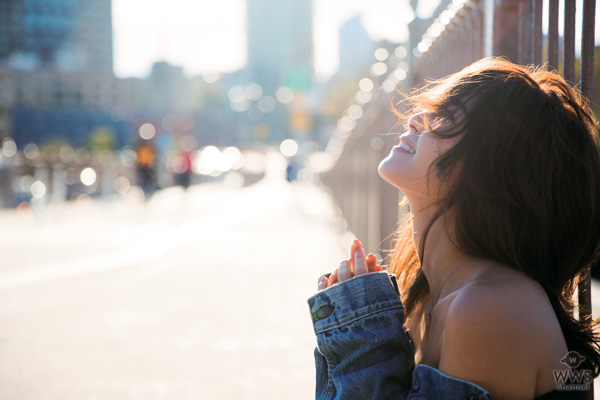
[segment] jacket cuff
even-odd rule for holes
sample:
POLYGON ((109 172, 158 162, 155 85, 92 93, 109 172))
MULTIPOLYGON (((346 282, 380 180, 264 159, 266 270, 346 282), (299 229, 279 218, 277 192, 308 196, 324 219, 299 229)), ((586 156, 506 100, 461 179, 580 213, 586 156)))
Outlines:
POLYGON ((432 399, 447 398, 455 398, 479 400, 491 400, 491 395, 484 389, 474 383, 450 376, 443 373, 437 369, 426 365, 419 365, 415 367, 413 375, 413 385, 410 392, 413 397, 418 398, 432 399))
POLYGON ((394 276, 384 272, 375 272, 357 276, 323 290, 309 298, 308 302, 316 334, 348 324, 356 320, 372 314, 394 309, 403 308, 394 276))

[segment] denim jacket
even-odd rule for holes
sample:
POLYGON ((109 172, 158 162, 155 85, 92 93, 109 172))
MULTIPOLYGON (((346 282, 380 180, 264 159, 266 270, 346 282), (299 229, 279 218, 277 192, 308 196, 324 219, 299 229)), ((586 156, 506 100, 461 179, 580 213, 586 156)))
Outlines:
POLYGON ((317 378, 316 385, 316 399, 356 399, 434 399, 438 400, 453 399, 483 400, 492 398, 487 391, 473 383, 446 375, 434 368, 423 365, 414 366, 414 348, 403 328, 404 312, 393 277, 383 272, 362 275, 335 285, 316 294, 308 300, 318 344, 315 353, 317 378))

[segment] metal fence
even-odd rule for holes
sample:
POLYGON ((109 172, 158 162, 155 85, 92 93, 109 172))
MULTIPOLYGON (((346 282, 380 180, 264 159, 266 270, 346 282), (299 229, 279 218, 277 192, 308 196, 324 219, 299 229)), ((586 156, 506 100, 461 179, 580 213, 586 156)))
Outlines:
MULTIPOLYGON (((485 56, 504 56, 516 63, 540 65, 559 71, 566 80, 577 86, 588 99, 593 99, 593 83, 595 39, 595 14, 596 0, 472 0, 445 0, 430 21, 416 20, 409 25, 410 40, 408 45, 397 49, 385 62, 385 70, 372 68, 370 76, 363 78, 350 108, 341 118, 327 149, 338 160, 332 170, 322 176, 322 181, 330 188, 354 234, 361 239, 368 250, 377 249, 380 255, 393 248, 392 234, 401 215, 397 190, 379 178, 376 166, 387 154, 395 139, 384 134, 399 130, 394 128, 398 118, 390 111, 390 102, 395 91, 407 93, 424 84, 426 79, 437 79, 455 72, 485 56), (577 55, 576 30, 580 30, 581 46, 577 55), (560 36, 559 21, 562 13, 564 24, 560 36), (361 113, 350 112, 354 106, 360 107, 361 113), (543 25, 547 25, 547 32, 543 33, 543 25), (547 16, 547 24, 542 23, 547 16)), ((591 286, 589 274, 579 289, 579 318, 591 317, 591 286)), ((588 398, 594 398, 592 388, 588 398)))

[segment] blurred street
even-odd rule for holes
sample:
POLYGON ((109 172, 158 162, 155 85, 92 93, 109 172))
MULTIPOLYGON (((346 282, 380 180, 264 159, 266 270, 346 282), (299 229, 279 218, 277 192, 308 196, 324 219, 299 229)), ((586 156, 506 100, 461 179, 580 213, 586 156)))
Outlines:
POLYGON ((306 301, 316 288, 317 277, 337 265, 344 254, 341 238, 332 228, 339 224, 339 217, 327 194, 307 184, 287 184, 281 159, 274 158, 263 182, 244 188, 231 188, 224 184, 208 184, 191 187, 187 193, 178 187, 159 192, 145 204, 125 199, 108 202, 69 203, 47 209, 43 214, 20 215, 13 210, 0 213, 0 239, 3 243, 0 270, 0 400, 27 399, 306 399, 314 397, 314 368, 312 351, 315 342, 306 301))
POLYGON ((314 370, 312 352, 315 342, 305 300, 314 292, 317 277, 338 264, 353 236, 342 230, 343 224, 328 195, 311 184, 285 182, 283 159, 271 158, 265 180, 245 188, 233 188, 223 183, 194 186, 186 193, 180 187, 161 191, 144 204, 129 198, 105 202, 69 203, 47 209, 43 214, 21 214, 6 210, 0 216, 0 239, 3 243, 0 270, 0 400, 43 399, 309 399, 314 397, 314 370))

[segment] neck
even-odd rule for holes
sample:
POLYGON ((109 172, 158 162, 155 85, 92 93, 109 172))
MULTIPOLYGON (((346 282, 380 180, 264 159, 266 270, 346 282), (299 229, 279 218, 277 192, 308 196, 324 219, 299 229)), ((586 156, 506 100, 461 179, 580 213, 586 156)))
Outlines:
MULTIPOLYGON (((451 238, 448 233, 453 231, 452 227, 448 225, 449 221, 445 221, 443 216, 435 221, 428 232, 425 244, 424 259, 421 260, 421 266, 429 284, 431 296, 435 296, 443 282, 453 270, 467 255, 455 247, 451 238)), ((413 239, 418 252, 423 238, 424 229, 435 212, 434 206, 418 209, 413 215, 413 239)), ((442 298, 450 287, 449 282, 446 282, 440 294, 442 298)), ((455 278, 460 275, 461 270, 464 266, 454 272, 449 279, 455 278)))

